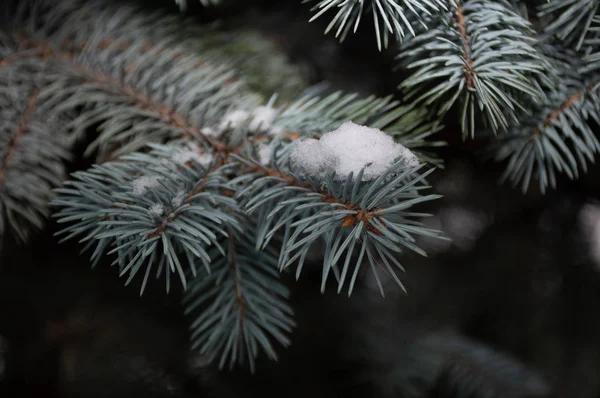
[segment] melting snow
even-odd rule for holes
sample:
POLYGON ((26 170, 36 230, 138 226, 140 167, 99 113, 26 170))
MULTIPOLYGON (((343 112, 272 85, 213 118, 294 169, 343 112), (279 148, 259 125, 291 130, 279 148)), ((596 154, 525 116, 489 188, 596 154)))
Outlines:
POLYGON ((342 124, 338 129, 323 135, 320 140, 310 139, 297 142, 291 152, 290 156, 292 165, 305 174, 316 177, 322 177, 332 172, 336 172, 336 179, 345 179, 351 172, 355 175, 364 167, 363 180, 371 180, 376 178, 387 170, 396 160, 400 160, 408 167, 416 167, 419 163, 418 157, 407 148, 395 142, 392 137, 377 129, 359 125, 349 121, 342 124))
POLYGON ((202 128, 202 133, 206 136, 219 137, 222 131, 216 128, 210 127, 206 127, 202 128))
POLYGON ((179 207, 182 203, 185 197, 186 193, 184 190, 180 190, 172 200, 172 204, 176 207, 179 207))
POLYGON ((245 110, 234 110, 229 112, 224 115, 219 126, 219 130, 223 131, 229 128, 234 128, 238 127, 242 125, 242 123, 246 122, 250 116, 249 112, 245 110))
POLYGON ((172 161, 178 164, 184 164, 190 161, 193 161, 201 165, 205 166, 209 166, 213 159, 212 155, 207 153, 202 153, 200 148, 195 142, 189 142, 187 148, 185 147, 173 154, 172 161))
POLYGON ((159 203, 155 203, 149 208, 149 212, 158 216, 162 215, 163 211, 164 211, 163 206, 163 205, 159 203))
POLYGON ((162 177, 154 175, 156 176, 143 176, 136 179, 132 181, 133 189, 133 195, 141 195, 145 193, 150 188, 154 188, 159 186, 159 181, 162 177))
POLYGON ((270 163, 271 159, 272 150, 271 147, 265 144, 260 144, 258 148, 258 159, 260 164, 264 166, 268 165, 270 163))
POLYGON ((253 110, 250 116, 251 120, 249 126, 249 131, 256 132, 263 132, 269 130, 274 120, 277 113, 275 109, 271 107, 267 106, 259 106, 253 110))

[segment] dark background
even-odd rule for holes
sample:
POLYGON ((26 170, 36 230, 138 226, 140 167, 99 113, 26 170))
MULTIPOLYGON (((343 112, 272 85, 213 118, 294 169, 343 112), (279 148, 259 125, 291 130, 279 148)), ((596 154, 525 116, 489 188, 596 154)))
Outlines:
MULTIPOLYGON (((436 191, 446 195, 432 209, 432 225, 444 230, 453 242, 420 241, 431 254, 426 259, 407 255, 402 260, 408 272, 400 277, 409 291, 406 295, 390 284, 383 299, 366 276, 352 298, 330 292, 320 294, 320 269, 304 272, 298 284, 290 280, 297 323, 290 349, 279 348, 280 360, 276 364, 261 358, 255 376, 241 368, 220 372, 212 366, 203 366, 204 357, 188 352, 187 324, 176 293, 166 294, 158 282, 139 299, 136 287, 125 288, 108 260, 92 270, 76 242, 57 244, 56 225, 50 222, 47 229, 23 247, 6 240, 0 253, 0 396, 56 397, 267 397, 402 397, 397 386, 416 365, 407 358, 407 349, 427 333, 451 331, 513 357, 548 382, 556 397, 600 398, 600 277, 600 260, 593 254, 600 252, 600 207, 596 165, 577 181, 559 180, 558 190, 542 195, 532 189, 526 194, 497 182, 504 165, 481 160, 482 141, 461 142, 459 130, 450 124, 438 136, 451 144, 438 152, 445 160, 445 169, 435 172, 431 182, 436 191)), ((328 81, 336 88, 368 94, 394 94, 403 74, 393 71, 395 50, 378 51, 369 17, 363 19, 358 35, 352 35, 342 44, 323 32, 332 14, 309 24, 310 6, 297 0, 240 1, 209 11, 191 3, 189 11, 203 21, 222 19, 224 28, 251 27, 260 30, 288 55, 290 62, 300 65, 309 83, 328 81)), ((469 369, 471 379, 494 390, 515 381, 496 371, 493 357, 469 369)), ((456 397, 439 378, 436 384, 424 387, 422 396, 456 397)), ((165 6, 172 12, 179 12, 169 1, 153 0, 146 7, 165 6)), ((85 166, 84 160, 74 163, 73 169, 85 166)))

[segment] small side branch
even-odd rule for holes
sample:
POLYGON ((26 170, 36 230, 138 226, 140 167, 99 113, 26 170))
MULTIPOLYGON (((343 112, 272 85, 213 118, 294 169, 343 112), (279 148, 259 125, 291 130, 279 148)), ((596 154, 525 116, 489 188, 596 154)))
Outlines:
POLYGON ((467 33, 466 18, 463 12, 462 4, 457 6, 455 13, 455 19, 461 37, 463 41, 464 55, 465 66, 464 64, 466 83, 468 87, 473 88, 475 87, 473 80, 475 74, 476 74, 472 68, 473 62, 471 56, 471 52, 470 39, 467 33))
MULTIPOLYGON (((109 75, 97 70, 92 70, 88 67, 76 62, 74 58, 81 46, 69 45, 67 51, 55 49, 51 44, 17 35, 21 37, 27 49, 40 49, 39 53, 30 55, 37 56, 43 59, 56 59, 68 63, 85 78, 91 82, 101 85, 109 92, 129 99, 136 106, 141 109, 155 114, 156 118, 182 131, 183 136, 197 139, 209 145, 217 152, 224 152, 227 148, 226 144, 204 134, 198 126, 194 126, 185 116, 165 104, 160 103, 138 91, 131 85, 125 84, 109 75)), ((109 48, 110 40, 99 44, 100 49, 109 48)), ((151 50, 149 44, 142 48, 143 53, 151 50)))
POLYGON ((309 184, 299 182, 290 175, 284 174, 277 170, 276 169, 256 167, 250 171, 254 173, 260 173, 267 177, 275 177, 286 181, 287 186, 298 187, 308 189, 323 196, 321 200, 322 202, 333 203, 337 203, 343 206, 348 210, 354 211, 357 213, 348 215, 343 221, 341 227, 353 227, 356 223, 361 222, 365 224, 364 226, 370 231, 379 235, 383 233, 375 227, 372 223, 374 219, 385 225, 380 218, 373 213, 383 210, 385 208, 378 208, 370 210, 363 209, 358 205, 347 202, 341 202, 333 196, 325 191, 316 189, 309 184))
POLYGON ((0 185, 5 184, 6 176, 19 142, 21 138, 25 135, 27 127, 31 120, 37 105, 38 96, 40 91, 37 86, 33 91, 28 100, 16 130, 16 134, 9 140, 7 151, 1 164, 0 169, 0 185))
POLYGON ((548 127, 555 120, 559 118, 561 114, 573 107, 579 100, 581 100, 585 93, 589 92, 600 83, 600 82, 594 82, 585 87, 578 90, 570 96, 559 106, 551 111, 544 120, 542 128, 538 127, 532 131, 531 136, 533 138, 541 134, 542 134, 544 128, 548 127))

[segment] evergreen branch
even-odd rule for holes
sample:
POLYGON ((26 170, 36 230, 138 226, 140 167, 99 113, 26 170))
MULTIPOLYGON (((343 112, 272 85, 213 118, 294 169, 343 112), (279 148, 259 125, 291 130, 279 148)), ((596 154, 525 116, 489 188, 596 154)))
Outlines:
POLYGON ((271 360, 278 360, 272 340, 288 347, 290 341, 287 336, 295 325, 291 307, 286 303, 290 292, 279 280, 279 273, 276 267, 277 257, 272 248, 257 252, 248 238, 252 236, 253 226, 248 222, 245 226, 246 232, 243 236, 231 233, 225 246, 226 253, 224 257, 216 251, 211 251, 211 274, 204 272, 192 280, 189 288, 185 293, 184 302, 186 314, 198 313, 190 326, 193 348, 219 361, 220 369, 228 363, 231 369, 236 362, 243 363, 247 361, 253 373, 255 368, 255 360, 261 347, 271 360))
POLYGON ((383 293, 383 289, 376 270, 381 266, 402 286, 393 267, 404 270, 393 254, 401 251, 403 247, 425 256, 423 251, 414 244, 413 234, 439 237, 438 232, 422 227, 419 222, 412 221, 411 217, 422 217, 428 215, 407 211, 414 205, 436 199, 439 195, 420 196, 420 191, 428 187, 419 185, 431 171, 415 176, 419 168, 408 168, 400 160, 373 181, 362 182, 363 169, 355 178, 351 173, 343 182, 335 181, 331 174, 324 181, 309 177, 305 179, 273 169, 255 168, 254 175, 245 177, 254 180, 247 190, 241 191, 240 196, 247 196, 246 207, 248 213, 258 215, 258 225, 256 239, 256 249, 264 249, 280 230, 284 230, 282 248, 279 259, 279 268, 284 269, 296 263, 297 267, 296 278, 300 275, 307 254, 315 243, 323 241, 326 245, 321 290, 324 291, 329 274, 332 270, 338 279, 338 293, 344 286, 348 272, 353 273, 348 286, 348 295, 352 292, 362 261, 365 255, 383 293), (336 270, 344 259, 340 275, 336 270))
POLYGON ((145 272, 141 290, 143 292, 153 266, 157 264, 156 275, 165 274, 167 292, 170 287, 170 273, 177 273, 185 289, 187 281, 180 257, 184 258, 195 277, 200 262, 207 270, 211 262, 206 250, 207 246, 215 246, 224 252, 218 241, 218 236, 228 236, 228 229, 238 230, 240 226, 230 213, 237 208, 236 203, 221 191, 228 188, 225 178, 226 168, 211 169, 210 165, 215 161, 209 154, 203 156, 184 148, 155 146, 150 154, 137 153, 122 157, 120 162, 112 162, 94 166, 90 171, 73 173, 74 180, 65 182, 64 187, 56 190, 59 196, 52 204, 63 209, 55 213, 59 223, 69 223, 59 234, 68 234, 63 240, 79 237, 86 245, 84 250, 93 249, 91 260, 95 265, 104 253, 115 253, 117 257, 113 263, 119 265, 121 275, 129 274, 127 285, 143 267, 145 272))
POLYGON ((539 16, 543 16, 551 14, 557 14, 556 18, 544 28, 546 32, 554 33, 559 39, 563 40, 568 44, 574 44, 576 50, 580 50, 590 32, 590 27, 594 18, 598 16, 600 1, 596 0, 549 0, 548 2, 539 6, 539 16))
POLYGON ((54 124, 49 120, 45 120, 43 113, 39 112, 38 102, 40 91, 28 70, 10 67, 7 63, 0 71, 0 82, 6 74, 25 78, 19 83, 6 84, 5 80, 0 83, 0 148, 0 238, 12 232, 19 242, 25 242, 32 231, 41 229, 49 212, 48 203, 53 197, 52 189, 60 184, 65 175, 64 163, 69 157, 69 144, 67 137, 53 130, 54 124))
POLYGON ((188 312, 208 303, 210 308, 199 316, 192 327, 193 339, 201 352, 221 356, 221 365, 249 360, 251 368, 260 348, 275 360, 272 340, 288 345, 286 334, 292 328, 291 311, 284 301, 288 292, 277 280, 277 268, 287 268, 300 256, 299 271, 309 246, 318 239, 327 242, 323 281, 331 271, 337 276, 340 290, 349 272, 353 272, 350 293, 364 258, 374 270, 381 265, 399 282, 392 267, 402 268, 393 255, 404 247, 425 254, 414 243, 413 234, 438 235, 411 219, 426 216, 407 209, 438 196, 421 196, 427 174, 407 165, 418 158, 379 130, 396 157, 385 161, 385 171, 374 177, 373 161, 364 165, 355 182, 351 177, 340 180, 330 173, 323 179, 291 173, 288 163, 290 150, 300 137, 320 136, 349 119, 387 129, 399 141, 414 147, 428 147, 425 139, 440 128, 436 124, 422 123, 422 109, 402 106, 388 98, 363 98, 337 93, 324 98, 306 97, 285 107, 275 108, 275 97, 265 104, 245 89, 218 57, 192 55, 186 47, 173 46, 173 37, 157 38, 147 31, 151 18, 138 18, 125 29, 140 30, 107 35, 105 26, 122 23, 121 15, 103 3, 61 2, 54 9, 48 0, 21 3, 15 21, 6 25, 10 32, 0 43, 3 65, 0 76, 10 83, 9 71, 26 66, 31 76, 41 75, 37 111, 52 121, 69 120, 62 130, 77 139, 92 127, 100 132, 86 152, 98 149, 101 157, 119 160, 96 165, 86 171, 77 172, 57 192, 54 204, 63 240, 77 238, 90 253, 93 266, 106 254, 111 255, 128 284, 140 273, 142 293, 152 272, 164 278, 168 292, 173 274, 177 275, 185 290, 190 285, 188 312), (283 248, 277 253, 265 244, 284 229, 283 248), (272 225, 278 212, 287 213, 272 225), (93 22, 93 13, 97 12, 101 23, 93 22), (317 228, 308 224, 320 217, 317 228))
POLYGON ((509 180, 515 185, 521 184, 523 192, 527 190, 532 179, 537 179, 542 193, 548 186, 556 188, 556 173, 563 173, 572 179, 579 177, 579 168, 586 172, 588 162, 594 162, 595 154, 600 151, 600 144, 590 123, 600 123, 600 108, 598 108, 600 80, 585 85, 576 80, 572 80, 563 76, 564 82, 558 89, 549 96, 549 101, 539 108, 533 117, 526 120, 520 125, 512 128, 492 146, 498 161, 509 160, 502 180, 509 180))
MULTIPOLYGON (((132 4, 120 4, 116 7, 108 2, 102 1, 87 2, 83 0, 73 0, 55 20, 63 22, 51 27, 58 32, 57 36, 68 37, 72 42, 79 43, 88 41, 93 35, 99 32, 110 41, 114 41, 116 37, 120 43, 137 43, 143 37, 147 42, 148 47, 183 48, 187 54, 201 54, 205 60, 210 59, 214 65, 222 65, 243 72, 245 82, 252 91, 268 96, 275 92, 281 97, 290 98, 295 96, 307 85, 298 66, 292 65, 284 54, 269 38, 253 30, 243 30, 229 31, 217 30, 218 24, 204 25, 191 16, 187 18, 161 10, 151 13, 143 6, 132 4), (103 30, 108 23, 111 27, 110 33, 103 30), (78 26, 74 33, 68 26, 78 26)), ((59 14, 59 8, 49 11, 59 14)), ((44 21, 45 26, 50 22, 44 21)))
MULTIPOLYGON (((26 36, 16 35, 15 48, 30 48, 23 54, 14 54, 13 59, 29 55, 40 57, 48 75, 53 75, 55 82, 41 94, 45 101, 44 109, 49 112, 64 113, 82 109, 79 116, 68 126, 76 135, 82 135, 90 125, 100 124, 101 133, 88 148, 87 154, 99 148, 104 158, 117 156, 141 149, 148 141, 159 142, 188 135, 222 149, 222 145, 203 132, 206 126, 218 124, 230 106, 256 104, 258 97, 244 94, 243 86, 225 66, 215 66, 209 59, 187 54, 183 48, 166 48, 172 41, 168 38, 154 45, 143 37, 116 39, 107 36, 104 29, 91 29, 86 40, 64 39, 77 33, 63 27, 49 36, 37 31, 27 32, 26 36), (107 111, 120 105, 119 115, 107 111), (135 124, 134 130, 127 128, 135 124)), ((37 15, 32 11, 30 17, 34 22, 37 15)), ((112 22, 109 14, 106 22, 112 22)), ((60 9, 55 12, 62 16, 60 9)))
POLYGON ((482 344, 452 333, 439 333, 427 335, 416 341, 409 350, 407 357, 411 359, 402 364, 408 367, 402 370, 400 380, 406 380, 407 384, 414 386, 418 383, 420 387, 426 386, 432 396, 473 397, 546 397, 550 395, 551 389, 547 382, 517 359, 482 344))
MULTIPOLYGON (((110 156, 122 155, 142 148, 148 141, 149 137, 131 128, 128 134, 122 130, 132 124, 131 120, 143 118, 153 131, 150 140, 157 142, 163 141, 167 138, 192 137, 211 146, 217 150, 224 150, 224 145, 206 134, 188 119, 198 115, 185 116, 173 106, 167 105, 144 93, 144 89, 124 82, 144 74, 144 70, 155 73, 158 79, 157 68, 149 69, 150 63, 154 66, 157 60, 149 56, 142 43, 142 50, 137 53, 129 48, 127 52, 119 49, 115 51, 109 46, 99 51, 91 51, 100 62, 110 61, 113 65, 119 61, 123 66, 121 71, 103 71, 101 65, 94 66, 84 62, 86 53, 78 56, 68 52, 55 52, 50 43, 34 42, 30 46, 40 49, 46 61, 55 62, 55 67, 61 71, 51 89, 45 92, 46 107, 61 114, 84 106, 84 111, 70 124, 76 136, 83 135, 89 125, 89 121, 104 122, 100 128, 101 134, 88 148, 88 153, 95 149, 114 150, 110 156), (120 113, 110 118, 100 119, 99 109, 105 113, 107 105, 121 101, 120 113), (135 58, 119 60, 119 56, 126 54, 128 58, 134 54, 135 58), (148 117, 155 119, 159 123, 149 123, 148 117), (112 76, 120 73, 125 75, 120 79, 112 76), (136 133, 144 139, 137 138, 130 133, 136 133), (144 55, 142 62, 134 63, 144 55), (77 123, 83 120, 88 120, 85 124, 77 123)), ((198 67, 204 62, 198 61, 191 64, 187 75, 176 70, 176 79, 196 77, 195 91, 205 93, 207 103, 220 100, 224 101, 241 87, 231 80, 232 74, 208 65, 202 70, 198 67)), ((190 63, 190 57, 184 57, 182 53, 173 54, 173 50, 166 60, 179 59, 182 64, 190 63)), ((200 103, 190 112, 205 113, 209 112, 207 104, 200 103)), ((217 110, 224 114, 227 109, 212 104, 210 112, 217 110)), ((167 94, 163 86, 154 92, 154 96, 167 94)), ((158 48, 156 57, 167 50, 158 48)), ((169 79, 168 70, 161 75, 165 79, 169 79)), ((193 95, 193 88, 190 92, 181 94, 193 95)), ((216 122, 216 117, 209 115, 216 122)))
POLYGON ((600 15, 596 15, 592 20, 592 22, 588 30, 588 34, 584 42, 587 48, 585 55, 582 58, 583 65, 580 69, 580 73, 584 74, 595 73, 600 69, 600 15))
MULTIPOLYGON (((413 0, 371 0, 367 2, 363 0, 320 0, 311 10, 316 12, 310 21, 315 20, 331 9, 338 9, 337 13, 326 29, 325 33, 337 28, 336 35, 343 42, 351 28, 355 34, 364 12, 372 12, 374 20, 377 45, 380 51, 383 47, 387 48, 390 34, 401 42, 407 34, 416 35, 417 25, 426 27, 426 18, 448 9, 449 0, 427 0, 423 1, 413 0)), ((312 0, 302 0, 307 3, 312 0)))
POLYGON ((27 128, 31 121, 33 112, 34 113, 37 106, 37 101, 39 93, 39 88, 35 87, 28 100, 27 103, 17 127, 15 135, 10 138, 7 147, 6 152, 3 159, 0 163, 0 185, 5 184, 6 175, 10 166, 18 146, 19 142, 23 137, 27 128))
POLYGON ((542 55, 534 48, 535 41, 530 23, 511 9, 509 3, 484 0, 474 0, 463 3, 455 1, 450 12, 444 13, 440 26, 403 43, 399 57, 404 67, 416 71, 400 85, 408 100, 412 100, 415 105, 431 108, 436 118, 441 118, 457 106, 463 137, 474 137, 477 117, 482 116, 484 121, 493 131, 506 130, 511 123, 518 123, 518 116, 526 111, 522 103, 539 103, 544 97, 539 81, 548 66, 542 60, 542 55))

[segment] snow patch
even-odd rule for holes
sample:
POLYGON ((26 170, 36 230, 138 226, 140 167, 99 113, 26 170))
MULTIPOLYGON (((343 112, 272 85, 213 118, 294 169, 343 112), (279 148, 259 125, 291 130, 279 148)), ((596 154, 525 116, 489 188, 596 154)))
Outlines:
POLYGON ((219 136, 223 131, 240 127, 245 123, 248 123, 248 130, 251 132, 265 132, 270 130, 273 122, 277 114, 277 110, 275 108, 268 106, 260 106, 255 108, 251 111, 240 109, 230 111, 225 114, 216 128, 204 128, 203 133, 207 135, 219 136))
POLYGON ((159 216, 161 216, 162 215, 164 210, 163 205, 159 203, 155 203, 149 208, 149 212, 152 214, 159 216))
POLYGON ((223 131, 229 128, 235 128, 239 127, 250 118, 251 114, 247 111, 238 109, 239 110, 234 110, 229 112, 224 115, 219 126, 219 130, 223 131))
POLYGON ((216 128, 210 127, 204 127, 203 129, 202 127, 202 132, 205 136, 209 136, 217 138, 219 137, 222 131, 216 128))
POLYGON ((359 125, 349 121, 344 123, 337 129, 322 136, 320 140, 312 139, 303 140, 296 143, 290 154, 291 164, 301 172, 314 177, 324 177, 332 172, 336 173, 335 179, 344 180, 351 172, 355 175, 364 167, 362 181, 373 180, 383 173, 397 160, 402 161, 406 167, 416 167, 419 163, 418 157, 407 148, 395 142, 392 137, 378 129, 359 125))
POLYGON ((260 106, 255 108, 250 115, 251 120, 249 126, 249 131, 256 132, 263 132, 269 130, 275 118, 277 113, 275 109, 271 107, 267 106, 260 106))
POLYGON ((155 175, 152 176, 143 176, 136 179, 132 181, 133 191, 133 195, 142 195, 146 193, 149 188, 157 188, 160 184, 159 182, 162 177, 155 175))
POLYGON ((171 201, 172 203, 175 207, 179 207, 182 203, 185 197, 186 193, 184 190, 180 190, 176 195, 171 201))
POLYGON ((193 161, 201 165, 206 167, 210 165, 213 159, 212 155, 208 153, 202 153, 200 148, 195 142, 191 142, 185 147, 184 147, 172 155, 171 160, 178 164, 184 164, 190 161, 193 161))
POLYGON ((259 163, 264 166, 266 166, 270 163, 271 159, 272 151, 271 147, 265 144, 260 144, 257 151, 259 163))

